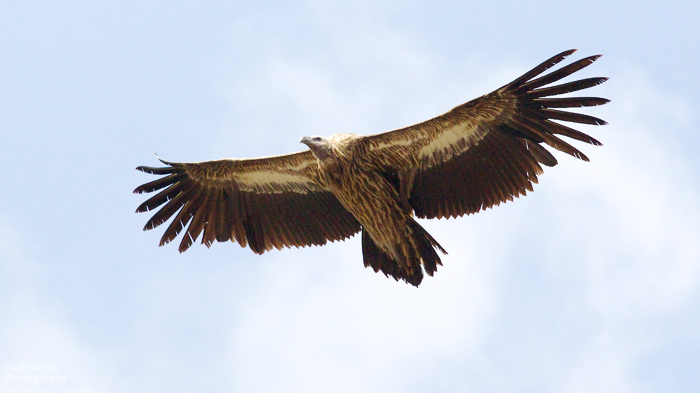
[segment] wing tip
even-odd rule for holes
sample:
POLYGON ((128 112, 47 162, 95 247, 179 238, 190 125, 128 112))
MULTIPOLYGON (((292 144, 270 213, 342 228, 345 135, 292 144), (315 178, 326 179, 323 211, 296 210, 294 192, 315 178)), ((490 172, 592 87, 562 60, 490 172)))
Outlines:
POLYGON ((158 156, 156 152, 154 152, 154 156, 162 163, 171 166, 175 166, 173 162, 168 162, 170 161, 165 160, 158 156))
POLYGON ((611 102, 611 100, 610 99, 602 98, 598 98, 598 101, 593 105, 590 106, 598 106, 605 105, 611 102))

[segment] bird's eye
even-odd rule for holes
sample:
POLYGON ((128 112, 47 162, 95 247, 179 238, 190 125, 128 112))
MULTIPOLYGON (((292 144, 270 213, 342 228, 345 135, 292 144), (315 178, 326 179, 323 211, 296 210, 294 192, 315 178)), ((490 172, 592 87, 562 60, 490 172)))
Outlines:
POLYGON ((314 137, 313 136, 312 141, 316 142, 320 142, 321 141, 321 137, 314 137))

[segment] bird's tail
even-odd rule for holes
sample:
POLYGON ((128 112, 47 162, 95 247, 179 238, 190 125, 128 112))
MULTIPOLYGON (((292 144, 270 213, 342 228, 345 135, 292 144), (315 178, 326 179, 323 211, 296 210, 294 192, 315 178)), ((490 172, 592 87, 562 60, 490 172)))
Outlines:
POLYGON ((375 272, 382 271, 387 277, 391 276, 397 281, 401 279, 410 284, 418 287, 422 281, 423 277, 423 268, 430 277, 437 271, 437 265, 442 265, 440 258, 436 250, 437 247, 443 254, 448 254, 437 241, 421 226, 414 219, 410 218, 408 224, 411 230, 413 237, 414 251, 413 255, 407 256, 409 259, 400 263, 396 261, 388 254, 378 247, 363 227, 362 233, 362 242, 363 258, 365 267, 372 267, 375 272))
POLYGON ((445 256, 447 253, 443 247, 416 221, 411 217, 408 222, 412 230, 417 254, 419 255, 426 273, 431 276, 437 271, 437 265, 442 265, 441 261, 436 249, 439 249, 445 256))

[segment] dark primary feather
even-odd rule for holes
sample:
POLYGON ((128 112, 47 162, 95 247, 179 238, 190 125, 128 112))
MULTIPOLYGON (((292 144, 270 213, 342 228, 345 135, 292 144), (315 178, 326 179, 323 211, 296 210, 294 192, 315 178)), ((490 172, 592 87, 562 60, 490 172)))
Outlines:
POLYGON ((566 83, 559 85, 540 89, 530 90, 525 94, 529 98, 533 98, 564 94, 573 92, 596 86, 606 81, 609 78, 588 78, 582 80, 566 83))
POLYGON ((549 74, 530 81, 521 85, 520 90, 532 90, 557 81, 566 77, 586 67, 602 56, 600 55, 595 55, 577 61, 571 64, 549 74))
POLYGON ((571 49, 563 52, 550 58, 526 73, 509 84, 509 86, 518 86, 540 74, 557 64, 575 52, 576 52, 576 49, 571 49))
POLYGON ((570 97, 566 98, 539 98, 533 99, 531 104, 523 104, 526 105, 531 105, 537 108, 564 108, 587 107, 602 105, 608 103, 610 100, 594 97, 570 97))

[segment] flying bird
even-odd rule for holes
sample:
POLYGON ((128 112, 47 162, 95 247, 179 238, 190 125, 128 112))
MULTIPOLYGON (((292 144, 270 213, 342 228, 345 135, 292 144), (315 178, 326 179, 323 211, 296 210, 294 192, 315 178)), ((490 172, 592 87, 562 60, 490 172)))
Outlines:
POLYGON ((475 213, 532 191, 543 166, 555 166, 558 162, 545 145, 588 162, 583 153, 559 137, 563 136, 594 145, 601 145, 600 141, 556 121, 598 125, 607 124, 599 118, 560 109, 602 105, 610 100, 594 97, 551 97, 592 87, 608 80, 601 76, 546 87, 592 64, 600 55, 587 57, 544 75, 540 75, 576 51, 570 50, 554 56, 510 83, 488 94, 458 106, 444 114, 413 126, 373 135, 338 134, 300 138, 309 150, 290 154, 252 159, 228 159, 191 163, 162 162, 166 167, 139 166, 136 170, 164 176, 135 188, 134 193, 158 192, 138 207, 137 213, 159 209, 146 223, 144 230, 154 229, 174 216, 159 242, 161 246, 170 242, 187 226, 178 249, 184 253, 201 234, 203 243, 209 247, 214 241, 234 241, 260 255, 274 248, 311 246, 346 239, 360 232, 364 266, 418 287, 423 278, 423 271, 432 277, 442 263, 438 251, 447 254, 444 248, 417 222, 416 218, 443 218, 475 213))

